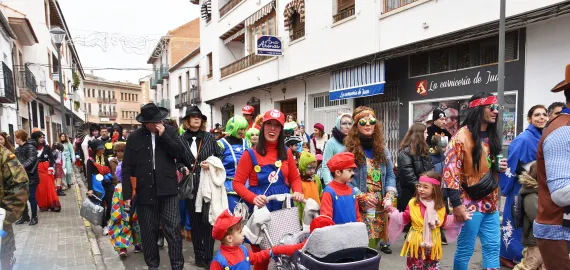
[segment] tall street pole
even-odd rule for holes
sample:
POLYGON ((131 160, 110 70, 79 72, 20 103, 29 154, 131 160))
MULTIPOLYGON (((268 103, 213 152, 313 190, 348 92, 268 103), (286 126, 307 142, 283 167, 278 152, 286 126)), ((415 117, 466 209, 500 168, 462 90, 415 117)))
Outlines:
POLYGON ((62 73, 61 52, 60 47, 61 49, 61 43, 56 44, 56 45, 58 53, 58 57, 59 67, 58 66, 59 72, 58 80, 59 82, 60 101, 62 120, 62 132, 67 134, 66 113, 64 101, 64 86, 62 80, 63 75, 62 73))
POLYGON ((497 120, 499 136, 503 137, 503 120, 504 98, 504 92, 505 70, 505 18, 506 0, 500 0, 500 10, 499 33, 499 48, 498 71, 498 85, 497 94, 498 102, 501 107, 497 120))

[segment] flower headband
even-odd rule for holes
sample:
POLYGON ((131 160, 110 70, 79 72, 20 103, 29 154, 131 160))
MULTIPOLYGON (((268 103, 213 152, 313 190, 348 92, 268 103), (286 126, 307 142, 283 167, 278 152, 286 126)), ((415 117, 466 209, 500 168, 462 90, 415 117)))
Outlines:
POLYGON ((440 181, 436 179, 430 177, 424 176, 420 176, 419 181, 419 182, 432 184, 436 185, 440 185, 440 181))
POLYGON ((375 117, 375 115, 374 111, 368 110, 364 110, 356 114, 354 118, 355 122, 357 122, 364 117, 368 115, 372 116, 370 117, 375 117))
POLYGON ((472 101, 472 102, 469 103, 469 108, 472 108, 480 106, 490 105, 497 104, 497 97, 495 96, 490 96, 488 97, 480 98, 472 101))

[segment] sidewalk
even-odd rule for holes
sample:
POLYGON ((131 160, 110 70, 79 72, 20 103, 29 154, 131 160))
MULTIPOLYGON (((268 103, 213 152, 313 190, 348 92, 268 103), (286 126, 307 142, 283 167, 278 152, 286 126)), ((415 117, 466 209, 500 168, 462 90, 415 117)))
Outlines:
POLYGON ((14 269, 24 270, 29 269, 105 269, 101 263, 96 264, 95 257, 92 250, 93 246, 90 241, 82 219, 79 213, 77 184, 64 192, 68 195, 59 197, 62 207, 61 212, 38 212, 38 217, 39 223, 34 226, 30 226, 26 223, 21 225, 13 225, 16 240, 15 263, 14 269))

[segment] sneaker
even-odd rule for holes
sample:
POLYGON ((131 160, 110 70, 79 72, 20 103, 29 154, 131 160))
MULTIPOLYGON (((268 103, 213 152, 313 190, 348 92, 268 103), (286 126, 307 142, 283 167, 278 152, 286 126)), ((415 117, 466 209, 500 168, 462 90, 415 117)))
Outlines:
POLYGON ((57 190, 56 194, 57 192, 57 196, 66 196, 66 194, 60 189, 61 190, 57 190))
POLYGON ((103 235, 105 235, 105 236, 109 234, 109 230, 108 226, 105 226, 103 229, 103 235))
POLYGON ((142 246, 140 245, 135 245, 134 253, 139 253, 143 251, 142 248, 142 246))
POLYGON ((127 257, 127 249, 125 248, 121 249, 120 248, 119 255, 119 256, 125 258, 123 257, 127 257))
POLYGON ((381 251, 386 254, 392 254, 392 250, 390 249, 388 245, 381 245, 380 247, 380 251, 381 251))

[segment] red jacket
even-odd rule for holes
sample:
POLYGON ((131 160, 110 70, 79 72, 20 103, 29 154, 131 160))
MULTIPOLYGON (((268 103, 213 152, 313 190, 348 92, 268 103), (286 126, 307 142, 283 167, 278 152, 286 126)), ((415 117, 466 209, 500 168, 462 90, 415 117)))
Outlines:
MULTIPOLYGON (((246 188, 245 183, 249 178, 249 186, 258 186, 258 181, 257 174, 254 170, 254 166, 250 156, 249 151, 245 151, 239 161, 232 185, 235 192, 243 199, 252 204, 254 199, 257 195, 246 188)), ((289 148, 287 151, 287 160, 282 162, 281 171, 283 174, 286 183, 293 191, 302 193, 302 180, 296 165, 292 152, 289 148)), ((254 150, 259 166, 274 164, 277 159, 277 143, 266 142, 267 153, 265 156, 261 156, 254 150)))
MULTIPOLYGON (((220 251, 230 266, 237 264, 244 260, 244 254, 239 246, 228 246, 222 244, 220 247, 220 251)), ((267 249, 262 251, 253 253, 250 249, 248 252, 249 257, 249 261, 251 265, 262 263, 268 264, 270 258, 269 249, 267 249)), ((284 255, 291 256, 296 250, 300 250, 303 246, 304 242, 299 244, 293 245, 286 245, 273 247, 273 252, 274 256, 280 255, 284 255)), ((212 270, 224 270, 221 266, 217 261, 212 261, 210 268, 212 270)))

